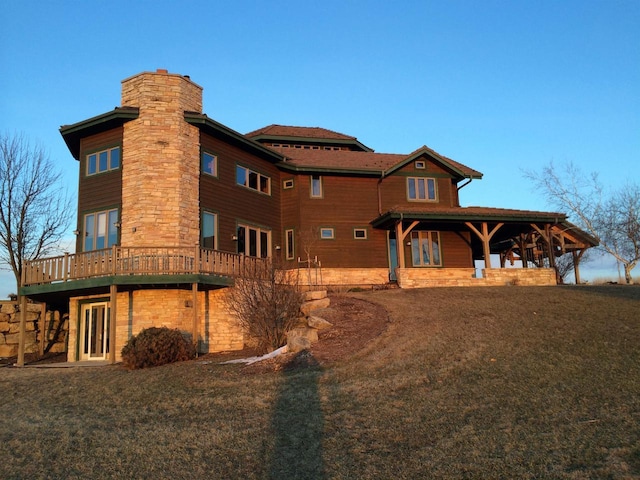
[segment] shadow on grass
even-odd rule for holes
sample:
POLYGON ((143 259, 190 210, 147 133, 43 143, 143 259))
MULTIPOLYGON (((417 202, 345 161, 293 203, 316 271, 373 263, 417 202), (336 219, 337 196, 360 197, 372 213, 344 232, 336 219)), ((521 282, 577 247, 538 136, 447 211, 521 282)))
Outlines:
POLYGON ((323 430, 324 424, 318 388, 318 384, 322 371, 317 362, 309 352, 303 351, 295 357, 285 369, 284 373, 285 379, 278 394, 272 421, 274 444, 271 461, 269 479, 293 479, 320 480, 326 478, 322 450, 323 430))

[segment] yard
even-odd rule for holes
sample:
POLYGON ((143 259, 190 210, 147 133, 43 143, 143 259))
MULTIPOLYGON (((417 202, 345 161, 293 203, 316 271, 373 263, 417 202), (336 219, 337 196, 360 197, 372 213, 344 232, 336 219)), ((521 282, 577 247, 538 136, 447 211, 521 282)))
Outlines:
POLYGON ((0 368, 3 416, 0 422, 0 478, 221 478, 237 479, 528 478, 640 478, 640 286, 526 287, 393 290, 351 294, 348 298, 337 298, 327 315, 336 325, 309 355, 253 367, 219 364, 220 357, 206 357, 190 362, 141 371, 127 371, 119 366, 95 368, 0 368))

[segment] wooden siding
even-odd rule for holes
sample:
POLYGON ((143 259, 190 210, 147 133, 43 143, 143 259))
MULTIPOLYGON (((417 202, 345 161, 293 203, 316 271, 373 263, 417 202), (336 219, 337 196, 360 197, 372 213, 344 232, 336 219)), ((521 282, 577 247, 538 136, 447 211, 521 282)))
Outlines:
POLYGON ((236 252, 237 244, 231 239, 236 232, 238 222, 246 223, 271 230, 273 249, 277 245, 281 245, 281 225, 280 206, 281 184, 280 171, 271 163, 247 153, 239 148, 205 134, 200 134, 201 148, 217 155, 218 177, 200 174, 200 203, 201 211, 210 211, 218 214, 218 250, 236 252), (236 184, 236 165, 244 166, 269 177, 271 181, 271 196, 236 184))
MULTIPOLYGON (((361 268, 366 267, 388 267, 387 238, 386 231, 375 229, 368 223, 378 216, 377 179, 362 177, 322 176, 323 198, 310 198, 310 175, 296 175, 295 180, 295 188, 300 216, 297 234, 297 255, 304 257, 305 244, 309 246, 312 258, 317 255, 323 266, 336 268, 345 267, 361 268), (334 228, 336 238, 329 240, 320 239, 319 228, 334 228), (353 228, 367 228, 367 240, 354 239, 353 228)), ((287 226, 292 222, 285 216, 282 222, 287 226)), ((291 204, 289 207, 292 211, 296 208, 291 204)))
MULTIPOLYGON (((121 167, 126 154, 122 150, 123 127, 119 127, 109 131, 83 138, 80 145, 79 174, 77 230, 83 232, 83 219, 85 214, 94 211, 117 207, 121 215, 122 195, 122 168, 89 176, 86 175, 86 157, 88 153, 119 145, 121 149, 120 156, 121 167)), ((76 251, 82 251, 82 237, 78 235, 76 241, 76 251)))

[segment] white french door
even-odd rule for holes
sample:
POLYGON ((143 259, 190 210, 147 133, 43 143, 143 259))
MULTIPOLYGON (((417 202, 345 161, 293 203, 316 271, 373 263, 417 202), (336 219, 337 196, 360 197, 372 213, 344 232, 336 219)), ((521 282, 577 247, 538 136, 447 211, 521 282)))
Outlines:
POLYGON ((105 360, 109 351, 109 302, 100 302, 82 305, 80 327, 80 351, 79 360, 105 360))

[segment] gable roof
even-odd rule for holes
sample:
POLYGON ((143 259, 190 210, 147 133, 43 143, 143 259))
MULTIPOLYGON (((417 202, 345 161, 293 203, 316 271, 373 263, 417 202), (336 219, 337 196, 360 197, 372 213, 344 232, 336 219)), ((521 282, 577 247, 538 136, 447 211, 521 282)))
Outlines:
POLYGON ((430 148, 423 146, 409 155, 337 150, 338 151, 268 147, 287 158, 279 165, 286 169, 297 171, 311 171, 331 173, 357 173, 367 175, 386 176, 401 168, 408 163, 424 155, 451 171, 453 175, 459 178, 466 178, 479 179, 483 177, 481 173, 453 160, 438 154, 430 148))
POLYGON ((356 137, 347 135, 320 127, 311 127, 289 126, 273 124, 248 133, 245 136, 259 142, 269 141, 296 142, 314 144, 331 144, 349 146, 357 150, 373 152, 373 150, 359 142, 356 137))

